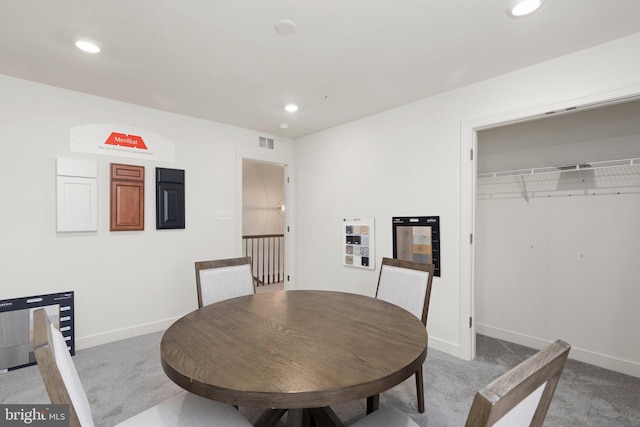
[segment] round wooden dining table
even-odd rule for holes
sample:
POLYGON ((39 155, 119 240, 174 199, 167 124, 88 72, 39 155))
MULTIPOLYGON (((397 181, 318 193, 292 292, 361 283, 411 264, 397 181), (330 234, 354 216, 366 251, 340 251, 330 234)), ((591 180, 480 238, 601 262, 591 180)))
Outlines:
POLYGON ((238 406, 265 408, 265 413, 254 425, 262 427, 273 425, 288 410, 288 426, 307 424, 311 417, 317 426, 343 426, 330 405, 376 396, 405 380, 416 372, 426 358, 428 335, 422 322, 410 313, 392 304, 362 295, 329 291, 293 290, 267 292, 226 300, 200 308, 182 317, 166 330, 161 340, 161 364, 168 377, 181 387, 200 396, 238 406))

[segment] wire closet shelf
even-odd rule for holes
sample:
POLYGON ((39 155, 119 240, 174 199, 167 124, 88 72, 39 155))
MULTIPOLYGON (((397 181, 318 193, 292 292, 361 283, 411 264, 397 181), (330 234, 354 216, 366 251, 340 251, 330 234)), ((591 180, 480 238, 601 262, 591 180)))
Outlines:
POLYGON ((560 197, 640 193, 640 158, 603 161, 556 166, 483 173, 477 174, 477 198, 482 199, 523 197, 528 203, 531 198, 540 197, 560 197))

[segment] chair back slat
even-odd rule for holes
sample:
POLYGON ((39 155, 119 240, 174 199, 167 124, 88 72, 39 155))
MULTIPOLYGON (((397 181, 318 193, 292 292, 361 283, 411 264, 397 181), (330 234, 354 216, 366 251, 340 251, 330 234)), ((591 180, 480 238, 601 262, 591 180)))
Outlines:
POLYGON ((198 303, 198 307, 202 307, 219 301, 255 293, 255 286, 252 271, 251 257, 243 257, 229 259, 195 262, 198 303))
POLYGON ((376 298, 386 301, 403 308, 413 314, 418 318, 426 325, 431 291, 434 268, 434 264, 426 264, 403 260, 387 258, 383 258, 380 270, 378 285, 376 292, 376 298))
POLYGON ((548 409, 562 372, 566 363, 571 346, 564 341, 556 340, 479 391, 475 397, 467 418, 466 427, 509 426, 523 426, 540 427, 545 419, 548 409))
POLYGON ((69 406, 70 427, 94 427, 88 400, 79 379, 78 375, 63 337, 59 330, 51 324, 44 308, 34 310, 33 318, 34 332, 34 354, 42 376, 44 384, 52 404, 64 404, 69 406))

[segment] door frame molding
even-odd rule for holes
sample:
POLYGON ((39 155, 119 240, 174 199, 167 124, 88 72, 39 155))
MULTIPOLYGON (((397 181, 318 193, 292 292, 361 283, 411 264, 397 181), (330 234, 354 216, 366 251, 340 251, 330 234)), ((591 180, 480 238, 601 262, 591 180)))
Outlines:
POLYGON ((293 169, 293 157, 281 154, 267 152, 263 153, 252 151, 236 151, 237 168, 236 189, 236 248, 235 252, 238 257, 242 256, 242 242, 243 228, 242 220, 243 202, 242 198, 243 184, 243 161, 244 159, 256 162, 261 162, 279 165, 284 167, 284 176, 285 212, 284 237, 285 253, 284 257, 285 261, 284 272, 284 289, 295 289, 293 261, 294 247, 294 231, 290 226, 293 222, 295 211, 293 179, 290 179, 293 169))
POLYGON ((465 360, 473 360, 476 354, 474 306, 474 243, 470 243, 470 235, 475 236, 475 204, 477 181, 476 177, 477 163, 477 132, 481 130, 546 117, 553 111, 553 116, 580 110, 590 109, 640 99, 640 82, 632 84, 613 87, 608 89, 537 105, 509 110, 499 113, 475 118, 461 122, 460 135, 460 164, 461 168, 460 199, 460 251, 459 332, 460 336, 459 357, 465 360), (471 150, 473 150, 473 159, 471 159, 471 150), (469 318, 473 319, 470 326, 469 318))

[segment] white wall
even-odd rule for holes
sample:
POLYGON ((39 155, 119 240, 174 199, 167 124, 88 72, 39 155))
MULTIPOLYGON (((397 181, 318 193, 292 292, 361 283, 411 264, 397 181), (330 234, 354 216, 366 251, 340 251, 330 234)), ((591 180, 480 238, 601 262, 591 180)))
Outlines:
POLYGON ((457 247, 459 216, 456 187, 458 181, 459 147, 446 141, 458 141, 459 124, 440 113, 437 99, 414 104, 298 140, 295 147, 296 153, 297 216, 296 229, 296 287, 339 290, 374 296, 381 257, 392 257, 392 237, 391 218, 395 216, 440 215, 442 276, 434 278, 429 325, 432 340, 441 340, 444 347, 457 345, 458 270, 457 261, 457 247), (342 266, 343 239, 341 218, 352 216, 369 216, 375 218, 376 261, 374 270, 364 270, 342 266), (444 323, 433 326, 435 319, 444 323))
POLYGON ((472 194, 470 182, 464 181, 460 175, 471 176, 472 164, 468 159, 472 138, 462 130, 471 123, 480 123, 487 118, 521 114, 540 114, 546 105, 567 103, 584 96, 625 86, 637 86, 640 82, 640 56, 633 54, 640 49, 640 33, 616 41, 408 105, 297 140, 295 144, 296 172, 296 246, 305 249, 296 251, 296 283, 298 287, 342 290, 370 295, 374 294, 377 278, 376 272, 342 267, 340 260, 340 217, 353 215, 374 216, 376 221, 376 267, 382 256, 392 255, 391 217, 398 215, 440 215, 442 277, 435 278, 428 323, 431 346, 459 355, 463 346, 464 314, 471 308, 461 304, 469 290, 467 272, 471 271, 471 260, 467 260, 466 236, 472 231, 470 218, 472 194), (469 171, 463 170, 461 164, 468 164, 469 171))
MULTIPOLYGON (((76 345, 81 348, 164 328, 176 318, 197 307, 193 261, 238 256, 240 248, 237 205, 238 154, 261 156, 257 132, 158 111, 7 77, 0 75, 0 127, 2 151, 0 173, 4 187, 0 221, 3 225, 0 252, 0 298, 5 299, 70 290, 75 291, 76 345), (55 176, 55 160, 57 156, 96 159, 99 169, 99 231, 92 233, 56 233, 55 176), (69 128, 90 123, 110 123, 130 125, 153 132, 176 144, 176 163, 157 162, 74 153, 69 151, 69 128), (146 170, 145 201, 145 230, 138 232, 109 232, 109 166, 112 162, 144 165, 146 170), (155 170, 157 166, 186 170, 186 230, 155 230, 155 170), (234 221, 215 221, 216 210, 233 211, 234 221)), ((277 140, 275 155, 293 156, 292 141, 277 140)))
POLYGON ((596 177, 581 189, 577 184, 573 190, 539 192, 527 201, 518 195, 479 199, 477 204, 476 317, 478 332, 517 343, 537 347, 559 338, 571 343, 573 358, 640 377, 640 318, 638 307, 640 266, 636 259, 640 253, 640 223, 637 219, 640 211, 640 166, 636 166, 634 174, 615 176, 612 180, 634 181, 635 186, 619 188, 619 195, 614 188, 600 189, 602 181, 612 181, 606 177, 596 177))

